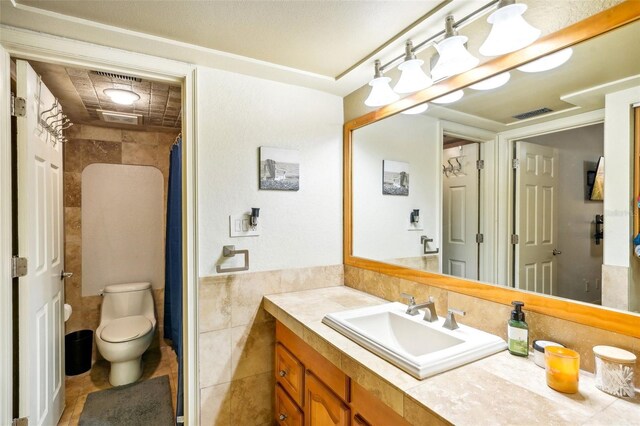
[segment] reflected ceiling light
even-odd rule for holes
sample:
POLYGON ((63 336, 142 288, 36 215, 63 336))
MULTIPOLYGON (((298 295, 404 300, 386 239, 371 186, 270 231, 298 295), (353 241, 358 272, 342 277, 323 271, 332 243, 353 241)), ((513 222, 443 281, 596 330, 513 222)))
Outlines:
POLYGON ((413 45, 411 41, 407 41, 406 46, 406 52, 404 60, 397 68, 402 72, 399 80, 393 90, 397 93, 411 93, 429 87, 432 83, 431 79, 426 75, 422 68, 424 61, 416 58, 416 56, 413 51, 413 45))
POLYGON ((424 103, 422 104, 406 110, 401 112, 403 114, 411 115, 418 114, 425 112, 428 108, 428 103, 424 103))
POLYGON ((506 84, 510 79, 510 72, 504 72, 506 73, 499 74, 493 77, 484 80, 478 83, 468 86, 472 89, 477 90, 491 90, 502 86, 506 84))
POLYGON ((531 73, 547 71, 553 69, 562 65, 570 59, 573 52, 573 48, 568 48, 543 57, 532 62, 526 64, 517 68, 519 71, 531 73))
POLYGON ((389 85, 390 78, 382 76, 380 61, 376 59, 375 64, 375 71, 374 78, 368 83, 372 88, 369 95, 365 101, 365 105, 372 107, 384 106, 393 102, 399 99, 399 95, 394 92, 389 85))
POLYGON ((500 0, 498 4, 498 9, 491 14, 487 20, 492 26, 491 32, 479 50, 480 54, 487 56, 496 56, 512 52, 520 49, 531 44, 540 37, 541 31, 527 23, 522 16, 528 7, 524 4, 515 4, 515 0, 500 0))
POLYGON ((431 73, 433 80, 438 80, 468 71, 473 68, 479 63, 479 59, 470 54, 466 49, 465 44, 469 39, 465 36, 458 35, 454 28, 454 19, 452 15, 446 17, 445 23, 446 27, 445 32, 445 38, 435 45, 439 55, 439 58, 431 73))
POLYGON ((106 89, 102 91, 106 95, 115 103, 123 105, 132 105, 136 101, 140 99, 140 96, 136 93, 132 91, 123 89, 106 89))
POLYGON ((431 102, 439 104, 447 104, 455 102, 459 100, 463 97, 464 93, 463 90, 459 90, 448 94, 435 99, 431 101, 431 102))

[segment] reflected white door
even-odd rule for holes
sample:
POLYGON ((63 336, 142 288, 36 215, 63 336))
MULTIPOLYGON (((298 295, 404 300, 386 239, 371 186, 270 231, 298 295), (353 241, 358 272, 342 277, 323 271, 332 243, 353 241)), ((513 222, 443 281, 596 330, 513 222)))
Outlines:
POLYGON ((557 149, 524 142, 516 142, 516 158, 520 161, 515 173, 515 228, 519 240, 515 247, 514 265, 515 287, 544 294, 554 294, 557 276, 556 262, 553 253, 557 240, 557 197, 558 153, 557 149))
POLYGON ((61 279, 63 264, 62 147, 62 143, 56 143, 38 123, 38 110, 43 111, 49 109, 54 101, 53 96, 27 62, 18 60, 16 70, 17 96, 26 99, 26 116, 17 118, 18 161, 17 165, 18 201, 18 234, 19 256, 28 258, 28 274, 19 280, 19 357, 20 369, 19 382, 20 416, 29 418, 29 425, 55 425, 61 416, 64 406, 63 334, 63 287, 61 279))
POLYGON ((458 172, 451 172, 443 174, 443 229, 442 262, 443 273, 464 278, 479 279, 478 252, 478 244, 475 239, 479 229, 479 171, 476 165, 479 158, 479 143, 472 143, 460 147, 448 148, 443 151, 443 165, 446 169, 451 166, 462 169, 458 172))

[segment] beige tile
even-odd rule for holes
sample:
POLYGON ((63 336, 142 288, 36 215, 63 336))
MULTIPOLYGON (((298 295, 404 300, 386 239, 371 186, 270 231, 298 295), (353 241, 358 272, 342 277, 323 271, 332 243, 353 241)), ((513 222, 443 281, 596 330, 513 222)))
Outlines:
POLYGON ((84 141, 72 139, 63 145, 64 171, 67 172, 73 172, 78 173, 82 172, 82 157, 81 155, 80 144, 84 141))
MULTIPOLYGON (((339 368, 341 367, 341 360, 342 356, 340 351, 312 330, 305 328, 303 331, 303 340, 329 361, 339 368)), ((322 324, 315 325, 319 328, 322 324)))
POLYGON ((231 283, 232 279, 228 276, 210 277, 200 279, 200 285, 198 298, 199 320, 199 327, 201 332, 216 330, 230 327, 231 321, 231 283))
POLYGON ((272 373, 266 373, 253 376, 231 382, 231 413, 234 424, 246 426, 262 425, 271 421, 273 417, 273 411, 275 379, 272 373))
POLYGON ((136 131, 126 130, 122 130, 122 142, 142 144, 149 145, 158 145, 158 133, 154 132, 136 131))
POLYGON ((146 145, 134 143, 122 143, 122 164, 156 166, 157 162, 158 152, 157 146, 153 145, 146 145))
POLYGON ((97 163, 118 164, 122 164, 122 144, 119 142, 109 142, 101 140, 90 140, 82 144, 81 147, 83 163, 83 169, 92 164, 97 163))
POLYGON ((280 272, 276 271, 269 271, 246 274, 234 275, 231 284, 231 327, 249 324, 255 321, 265 321, 271 317, 264 310, 262 306, 262 299, 263 295, 280 291, 280 272))
POLYGON ((81 207, 65 207, 64 210, 64 231, 65 243, 71 242, 81 244, 81 207))
MULTIPOLYGON (((512 307, 496 303, 453 292, 449 292, 448 299, 448 307, 465 311, 466 315, 462 318, 458 317, 458 321, 462 324, 481 329, 482 330, 499 336, 506 340, 506 330, 507 324, 512 307)), ((527 321, 529 319, 527 312, 527 321)))
POLYGON ((200 387, 206 387, 231 381, 231 330, 226 329, 202 333, 201 332, 199 340, 199 369, 200 387))
POLYGON ((232 380, 236 380, 255 375, 272 371, 274 367, 275 327, 275 321, 269 321, 265 322, 256 322, 250 325, 231 328, 232 371, 232 380))
POLYGON ((343 285, 343 269, 342 265, 336 265, 334 266, 322 266, 305 268, 287 269, 281 271, 281 285, 280 292, 286 292, 299 291, 320 288, 343 285))
POLYGON ((73 412, 70 419, 69 420, 69 426, 74 426, 78 425, 80 417, 84 407, 85 401, 86 403, 87 394, 86 394, 79 397, 74 407, 73 412))
POLYGON ((122 130, 110 128, 87 125, 73 125, 68 131, 68 138, 107 141, 120 142, 122 139, 122 130))
POLYGON ((629 400, 620 398, 615 401, 605 409, 588 420, 585 424, 585 426, 610 426, 614 425, 619 426, 636 426, 640 425, 640 416, 638 416, 638 408, 640 405, 640 396, 636 396, 635 398, 629 400))
POLYGON ((362 269, 347 265, 344 265, 344 285, 354 288, 362 281, 362 269))
POLYGON ((417 425, 442 426, 450 425, 452 424, 444 420, 439 416, 431 411, 408 396, 404 396, 404 417, 410 424, 417 425))
POLYGON ((63 172, 64 180, 64 207, 81 207, 81 173, 63 172))
POLYGON ((236 424, 231 418, 231 383, 227 383, 200 389, 200 424, 203 426, 230 426, 236 424))

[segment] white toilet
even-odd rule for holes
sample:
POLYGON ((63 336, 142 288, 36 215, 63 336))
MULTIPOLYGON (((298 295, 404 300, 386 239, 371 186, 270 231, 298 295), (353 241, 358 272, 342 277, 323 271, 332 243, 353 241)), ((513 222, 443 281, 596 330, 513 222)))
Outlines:
POLYGON ((132 283, 110 285, 105 287, 103 297, 100 324, 96 331, 96 342, 98 350, 103 357, 111 363, 109 381, 112 385, 117 386, 134 382, 139 379, 142 374, 141 357, 151 344, 156 326, 153 297, 150 282, 132 283))

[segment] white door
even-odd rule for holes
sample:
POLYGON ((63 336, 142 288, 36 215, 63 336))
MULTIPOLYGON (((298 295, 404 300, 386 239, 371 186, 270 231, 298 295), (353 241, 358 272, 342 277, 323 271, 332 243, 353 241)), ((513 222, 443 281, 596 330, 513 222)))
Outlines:
POLYGON ((443 273, 464 278, 479 279, 478 248, 476 236, 479 231, 479 171, 476 165, 479 158, 479 143, 471 143, 463 146, 445 149, 443 153, 443 221, 442 265, 443 273))
POLYGON ((63 331, 63 283, 61 279, 63 268, 62 144, 53 138, 38 123, 38 112, 48 110, 56 100, 27 62, 18 60, 16 70, 17 96, 26 100, 26 116, 17 118, 18 146, 17 175, 18 189, 18 234, 19 256, 28 258, 28 273, 19 281, 19 382, 20 416, 29 418, 29 425, 55 425, 61 416, 64 406, 63 331))
POLYGON ((514 266, 515 276, 515 287, 544 294, 554 294, 556 282, 557 272, 554 250, 557 243, 557 191, 558 153, 556 149, 525 142, 515 142, 516 154, 519 164, 515 171, 515 229, 518 236, 518 242, 515 246, 514 266))

